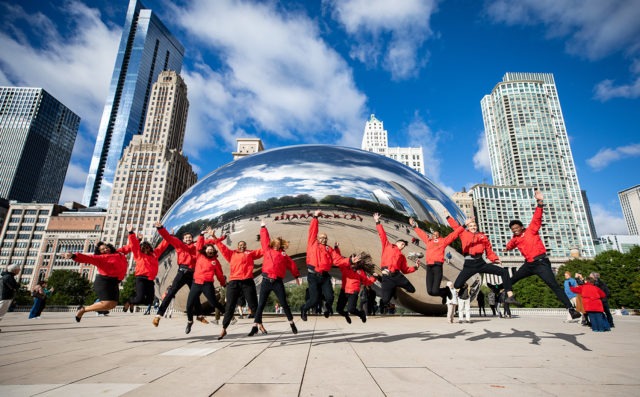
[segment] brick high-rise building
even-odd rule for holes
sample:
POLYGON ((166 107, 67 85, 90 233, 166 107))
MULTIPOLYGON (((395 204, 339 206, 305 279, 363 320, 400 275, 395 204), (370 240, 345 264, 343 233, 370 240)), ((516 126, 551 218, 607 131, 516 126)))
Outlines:
POLYGON ((125 150, 116 170, 113 186, 113 193, 109 202, 103 239, 117 246, 127 245, 127 225, 132 224, 136 231, 143 234, 145 239, 150 240, 156 230, 153 226, 182 194, 197 181, 197 177, 186 157, 182 153, 189 103, 187 97, 187 88, 182 78, 174 71, 166 71, 161 73, 152 90, 143 134, 135 136, 125 150))

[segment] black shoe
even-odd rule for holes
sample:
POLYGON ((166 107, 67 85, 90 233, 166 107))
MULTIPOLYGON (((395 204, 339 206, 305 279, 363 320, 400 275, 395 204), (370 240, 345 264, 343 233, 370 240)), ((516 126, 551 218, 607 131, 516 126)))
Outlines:
POLYGON ((134 305, 132 304, 131 303, 129 309, 130 313, 133 313, 134 311, 134 305))
POLYGON ((222 340, 227 334, 226 330, 224 329, 222 329, 220 336, 216 339, 218 340, 222 340))
POLYGON ((191 332, 192 324, 193 326, 193 321, 189 321, 187 324, 186 328, 185 329, 185 333, 188 334, 191 332))
POLYGON ((328 311, 324 311, 323 315, 324 315, 325 318, 330 318, 328 317, 332 314, 328 311))
POLYGON ((250 336, 254 336, 258 331, 258 326, 254 325, 251 330, 249 334, 247 335, 250 336))
POLYGON ((127 301, 126 301, 123 306, 123 313, 127 313, 125 312, 129 311, 130 305, 131 304, 127 301))
POLYGON ((344 315, 344 316, 347 323, 350 324, 352 323, 350 316, 347 314, 344 315))
POLYGON ((522 306, 522 304, 515 299, 515 296, 510 296, 505 299, 505 303, 514 305, 518 306, 522 306))
POLYGON ((367 319, 366 315, 363 311, 359 316, 362 322, 365 323, 366 323, 367 319))
POLYGON ((305 309, 303 304, 300 309, 301 313, 301 318, 303 321, 307 321, 307 313, 305 309))
POLYGON ((295 324, 296 323, 290 323, 291 329, 293 333, 293 334, 297 334, 298 332, 297 328, 295 324))
POLYGON ((78 316, 79 313, 82 309, 83 315, 84 313, 84 306, 80 305, 82 306, 78 306, 77 311, 75 318, 76 322, 80 323, 82 316, 78 316))
POLYGON ((569 313, 572 319, 577 319, 581 317, 581 314, 574 309, 575 308, 571 308, 567 310, 569 310, 569 313))

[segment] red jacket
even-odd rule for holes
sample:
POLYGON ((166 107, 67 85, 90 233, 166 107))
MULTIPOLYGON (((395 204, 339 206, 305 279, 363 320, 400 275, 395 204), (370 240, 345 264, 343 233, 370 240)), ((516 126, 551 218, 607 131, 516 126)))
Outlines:
POLYGON ((128 237, 130 250, 133 254, 134 260, 136 263, 135 272, 135 276, 145 276, 149 280, 154 281, 158 272, 158 259, 169 245, 167 241, 163 240, 154 250, 151 254, 143 254, 140 248, 140 244, 138 239, 134 233, 129 233, 128 237))
POLYGON ((535 211, 532 219, 528 227, 518 236, 514 235, 510 241, 506 244, 506 250, 512 250, 516 247, 525 258, 525 262, 533 262, 535 257, 546 253, 546 249, 540 237, 539 232, 542 222, 543 206, 538 206, 535 211))
POLYGON ((444 263, 445 248, 449 245, 465 230, 463 226, 460 226, 444 238, 435 238, 437 239, 430 238, 428 234, 418 227, 416 226, 414 230, 418 236, 426 245, 426 249, 425 260, 427 265, 432 265, 437 262, 444 263))
MULTIPOLYGON (((487 236, 480 232, 473 233, 465 229, 459 236, 462 244, 463 255, 481 255, 486 252, 486 256, 489 261, 494 262, 500 261, 498 255, 493 251, 492 246, 487 236)), ((460 226, 456 220, 452 217, 447 217, 448 222, 452 228, 456 229, 460 226)))
POLYGON ((318 220, 315 216, 311 221, 308 234, 307 257, 307 263, 313 266, 316 272, 326 272, 330 270, 333 264, 337 266, 344 266, 349 265, 349 259, 342 256, 338 253, 330 246, 321 244, 317 239, 319 224, 318 220))
POLYGON ((340 267, 342 274, 342 290, 344 290, 346 294, 351 294, 358 293, 360 289, 361 283, 367 286, 372 284, 377 280, 372 276, 367 276, 363 270, 359 269, 357 271, 352 269, 351 266, 340 267))
POLYGON ((186 265, 193 270, 196 265, 196 247, 194 243, 188 245, 176 237, 168 233, 168 231, 163 227, 158 229, 158 233, 171 245, 175 248, 177 257, 177 261, 179 265, 186 265))
POLYGON ((583 305, 585 312, 604 312, 602 300, 606 295, 604 291, 598 287, 592 284, 586 284, 570 287, 571 291, 582 295, 583 305))
POLYGON ((214 282, 214 274, 222 286, 226 286, 226 280, 222 271, 222 267, 217 258, 211 258, 199 252, 208 242, 205 241, 204 237, 201 233, 197 238, 195 246, 197 251, 195 269, 193 277, 194 283, 199 284, 203 284, 206 282, 214 282))
POLYGON ((229 264, 230 268, 230 275, 229 280, 244 280, 253 278, 254 261, 262 257, 262 251, 261 249, 250 251, 246 250, 242 252, 230 249, 219 240, 215 243, 218 249, 229 264))
POLYGON ((79 253, 75 253, 73 259, 73 260, 77 262, 90 264, 96 266, 99 274, 109 277, 114 277, 121 281, 125 278, 128 266, 128 263, 125 255, 119 253, 111 254, 87 255, 79 253))
POLYGON ((270 239, 268 231, 266 227, 261 227, 260 234, 260 240, 264 257, 262 267, 262 272, 266 274, 268 278, 276 279, 277 278, 284 278, 286 274, 286 270, 288 269, 296 279, 301 275, 300 274, 295 263, 286 253, 283 249, 279 250, 276 250, 270 247, 270 239))
POLYGON ((406 258, 395 244, 390 243, 388 240, 382 224, 378 223, 376 226, 382 245, 381 269, 387 268, 390 272, 400 271, 406 274, 416 271, 416 267, 409 267, 407 264, 406 258))

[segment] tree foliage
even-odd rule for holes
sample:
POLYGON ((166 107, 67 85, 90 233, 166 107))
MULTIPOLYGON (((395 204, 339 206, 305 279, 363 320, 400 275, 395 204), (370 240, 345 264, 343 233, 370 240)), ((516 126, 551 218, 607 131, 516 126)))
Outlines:
POLYGON ((92 283, 83 277, 80 273, 69 270, 54 270, 51 274, 47 281, 49 287, 53 287, 55 292, 48 299, 48 304, 55 305, 78 305, 88 303, 86 301, 90 296, 92 292, 92 283))
POLYGON ((128 274, 123 283, 122 288, 120 292, 119 301, 120 304, 123 304, 127 299, 135 294, 135 274, 128 274))

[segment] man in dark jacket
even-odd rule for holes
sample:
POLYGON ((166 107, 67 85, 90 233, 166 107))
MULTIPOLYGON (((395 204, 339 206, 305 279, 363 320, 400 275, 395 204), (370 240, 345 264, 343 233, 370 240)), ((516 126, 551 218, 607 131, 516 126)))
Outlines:
POLYGON ((610 290, 605 282, 600 278, 600 273, 593 272, 589 275, 595 279, 594 285, 598 287, 604 291, 606 295, 606 297, 602 299, 603 306, 605 315, 608 321, 611 328, 615 327, 614 326, 613 318, 611 313, 609 304, 608 300, 611 296, 610 290))
POLYGON ((15 280, 15 276, 20 272, 20 268, 18 264, 13 264, 8 266, 7 271, 2 272, 1 276, 2 280, 0 284, 0 319, 1 321, 8 310, 19 288, 19 283, 15 280))

